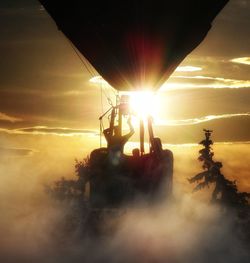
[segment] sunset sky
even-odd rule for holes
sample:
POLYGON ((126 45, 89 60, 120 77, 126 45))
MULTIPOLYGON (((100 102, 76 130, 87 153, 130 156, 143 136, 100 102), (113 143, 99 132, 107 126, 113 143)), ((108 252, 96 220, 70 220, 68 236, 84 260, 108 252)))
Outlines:
MULTIPOLYGON (((49 258, 48 250, 54 252, 50 242, 52 236, 57 230, 57 221, 66 215, 58 203, 56 209, 44 190, 44 184, 50 184, 62 177, 75 178, 74 159, 86 157, 92 150, 99 147, 99 117, 109 106, 106 97, 114 98, 115 90, 103 83, 97 73, 86 69, 68 41, 38 1, 34 0, 0 0, 0 214, 0 256, 24 253, 26 257, 32 254, 39 257, 49 258), (101 96, 101 86, 104 90, 101 96)), ((176 218, 172 217, 174 229, 170 223, 170 232, 175 238, 179 253, 179 244, 185 243, 184 248, 193 246, 186 240, 187 232, 198 242, 201 235, 207 245, 207 236, 213 244, 215 240, 213 232, 221 226, 221 222, 207 234, 211 228, 193 233, 189 221, 197 227, 200 221, 191 220, 192 216, 202 215, 202 219, 211 217, 210 210, 203 205, 198 209, 192 199, 199 202, 204 197, 208 204, 207 191, 191 194, 194 186, 189 184, 187 179, 202 171, 202 164, 197 161, 198 153, 202 146, 197 144, 204 138, 203 128, 214 130, 212 139, 216 142, 213 147, 215 152, 214 159, 223 163, 222 173, 229 179, 236 180, 240 191, 250 191, 250 29, 250 0, 230 0, 214 22, 212 28, 203 42, 188 56, 156 94, 158 114, 154 127, 155 134, 162 139, 165 148, 172 150, 174 155, 174 194, 179 195, 183 201, 176 218), (177 232, 182 233, 176 236, 176 228, 180 228, 177 232), (187 211, 182 216, 183 208, 187 211), (181 219, 185 224, 179 224, 181 219)), ((150 227, 146 224, 145 230, 150 230, 157 226, 157 236, 171 216, 167 214, 161 225, 154 222, 150 227)), ((128 146, 129 152, 138 142, 138 129, 128 146)), ((124 232, 129 233, 128 241, 131 245, 130 227, 124 232)), ((139 225, 138 243, 141 238, 141 229, 139 225)), ((194 246, 191 254, 201 249, 194 246)), ((149 237, 144 244, 151 240, 151 231, 149 237)), ((205 246, 205 258, 208 251, 205 246)), ((158 215, 153 214, 154 220, 158 215)))
MULTIPOLYGON (((100 93, 100 84, 95 84, 88 81, 93 77, 84 67, 67 40, 43 8, 34 0, 1 1, 0 8, 1 58, 0 63, 0 117, 1 133, 56 133, 60 134, 71 133, 89 132, 98 130, 99 125, 97 119, 101 112, 100 93), (43 125, 47 128, 36 128, 43 125)), ((203 43, 183 61, 182 65, 160 90, 161 106, 161 127, 156 126, 156 131, 163 135, 163 140, 170 143, 177 142, 196 142, 198 132, 203 126, 215 129, 215 136, 221 141, 245 141, 250 140, 249 128, 250 124, 249 112, 250 92, 250 21, 249 17, 250 7, 250 2, 245 0, 231 0, 217 18, 212 29, 203 43), (173 130, 178 132, 179 141, 171 135, 173 130), (195 136, 187 136, 190 132, 195 136)), ((112 99, 114 95, 111 88, 106 88, 106 92, 112 99)))
MULTIPOLYGON (((0 215, 0 257, 4 262, 81 262, 91 245, 71 244, 71 237, 60 232, 60 221, 67 229, 72 227, 64 221, 72 210, 49 198, 44 186, 49 185, 62 177, 69 178, 76 178, 74 169, 75 159, 81 160, 94 149, 99 147, 99 117, 109 106, 106 97, 115 100, 115 90, 105 84, 96 71, 89 72, 76 54, 69 42, 37 0, 0 0, 0 215), (54 248, 55 244, 60 246, 57 257, 54 248), (70 253, 77 256, 81 261, 69 257, 70 253), (14 257, 14 261, 8 259, 14 257)), ((173 207, 168 203, 168 209, 160 206, 160 211, 148 210, 145 216, 139 210, 126 219, 120 233, 121 237, 112 240, 113 252, 117 258, 121 258, 135 245, 142 248, 139 252, 138 262, 152 250, 155 254, 176 252, 178 262, 204 262, 198 259, 191 260, 195 254, 203 253, 206 262, 212 259, 209 247, 214 248, 215 254, 222 253, 220 260, 211 260, 217 262, 250 262, 240 260, 241 247, 237 249, 237 243, 232 238, 231 230, 225 235, 227 227, 225 223, 210 206, 208 194, 214 187, 192 194, 194 186, 189 184, 187 179, 202 171, 202 164, 197 160, 198 152, 202 146, 198 144, 204 137, 203 128, 214 130, 212 138, 216 143, 212 146, 215 152, 214 159, 223 163, 222 173, 230 180, 235 180, 240 191, 250 191, 250 35, 250 0, 231 0, 215 20, 212 28, 205 39, 182 63, 171 77, 155 95, 157 114, 154 127, 155 134, 162 139, 165 148, 172 150, 174 157, 174 177, 173 190, 175 199, 173 207)), ((126 150, 131 152, 132 147, 138 146, 138 126, 136 132, 126 150)), ((92 248, 96 257, 96 248, 103 256, 107 252, 99 243, 92 248)), ((75 209, 70 201, 71 209, 75 209)))
MULTIPOLYGON (((69 42, 57 28, 55 24, 37 0, 3 0, 0 4, 0 106, 0 151, 3 155, 26 156, 35 155, 42 152, 49 147, 61 154, 72 153, 72 157, 86 154, 92 149, 99 146, 99 128, 98 117, 102 113, 100 89, 100 84, 89 81, 98 74, 90 74, 76 55, 69 42)), ((157 95, 159 100, 159 121, 155 123, 155 133, 162 138, 163 142, 168 144, 189 143, 198 143, 203 136, 202 129, 209 128, 214 130, 214 139, 218 142, 241 142, 248 143, 250 139, 250 34, 250 0, 231 0, 218 16, 215 21, 211 30, 203 43, 188 56, 172 76, 162 87, 157 95)), ((107 96, 114 99, 114 89, 105 86, 104 91, 107 96)), ((108 105, 105 96, 103 95, 104 111, 108 105)), ((135 134, 133 141, 138 141, 135 134)))

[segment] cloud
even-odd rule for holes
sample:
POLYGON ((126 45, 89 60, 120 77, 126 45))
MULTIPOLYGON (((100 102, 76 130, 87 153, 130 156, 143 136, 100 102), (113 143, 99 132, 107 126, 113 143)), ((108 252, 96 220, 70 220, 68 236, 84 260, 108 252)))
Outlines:
POLYGON ((23 156, 21 157, 29 156, 33 155, 35 152, 36 151, 32 149, 18 148, 4 148, 0 147, 0 153, 2 157, 16 157, 23 156))
POLYGON ((14 129, 8 129, 0 128, 0 132, 5 132, 9 134, 23 134, 42 135, 48 135, 67 136, 72 136, 88 134, 91 135, 99 135, 99 132, 94 130, 80 129, 74 129, 62 127, 55 127, 39 126, 35 126, 33 127, 29 127, 14 129))
POLYGON ((201 67, 187 66, 180 66, 176 68, 175 72, 188 72, 201 71, 202 69, 201 67))
POLYGON ((173 89, 184 89, 205 88, 249 88, 250 86, 250 80, 245 80, 229 79, 220 77, 198 76, 174 76, 169 79, 160 89, 161 91, 173 89))
POLYGON ((45 8, 41 5, 39 8, 40 11, 45 11, 45 8))
POLYGON ((232 62, 246 65, 250 65, 250 57, 242 57, 238 58, 235 58, 230 61, 232 62))
POLYGON ((194 118, 178 120, 160 120, 156 121, 155 125, 168 126, 178 126, 193 125, 202 123, 214 120, 221 119, 226 119, 236 117, 240 117, 244 116, 248 117, 250 116, 250 112, 248 112, 246 113, 227 114, 217 115, 210 115, 198 118, 194 118))
MULTIPOLYGON (((173 76, 161 86, 160 91, 168 90, 183 89, 206 88, 250 88, 250 80, 231 79, 227 78, 219 77, 214 77, 198 75, 196 76, 173 76)), ((88 81, 94 84, 102 84, 106 88, 113 88, 100 76, 95 76, 88 81)), ((176 72, 193 72, 197 71, 202 70, 202 68, 187 66, 177 68, 176 72)))
POLYGON ((0 11, 0 15, 3 16, 9 17, 20 16, 34 15, 38 13, 39 12, 43 12, 44 10, 44 8, 36 2, 26 1, 28 3, 24 3, 26 2, 22 0, 23 1, 17 1, 14 3, 8 3, 5 7, 4 4, 1 4, 0 11))
POLYGON ((77 73, 75 72, 59 71, 42 71, 41 74, 47 77, 52 77, 65 78, 74 79, 78 79, 82 80, 84 78, 84 74, 81 72, 77 73))
MULTIPOLYGON (((12 135, 45 135, 66 136, 79 136, 86 135, 99 136, 99 131, 95 130, 87 129, 75 129, 63 127, 59 127, 37 126, 30 127, 25 127, 13 129, 4 128, 0 128, 0 132, 6 133, 12 135)), ((183 119, 156 119, 154 123, 155 127, 159 127, 166 126, 170 127, 179 126, 191 126, 200 124, 217 120, 225 120, 233 118, 236 120, 240 117, 246 117, 246 118, 250 117, 250 112, 245 112, 241 113, 224 114, 216 115, 209 115, 200 117, 183 119)))
POLYGON ((19 118, 7 115, 7 114, 0 112, 0 121, 5 121, 13 123, 18 122, 24 121, 20 118, 19 118))
POLYGON ((110 86, 107 81, 106 81, 100 76, 95 76, 93 77, 88 81, 95 84, 104 84, 110 86))
MULTIPOLYGON (((201 67, 189 66, 180 66, 176 68, 175 72, 190 72, 201 71, 202 69, 201 67)), ((89 78, 89 82, 97 84, 103 84, 108 86, 111 87, 108 83, 108 82, 103 79, 102 76, 96 75, 98 76, 95 76, 90 79, 89 78)))
POLYGON ((235 2, 235 3, 244 8, 248 6, 249 2, 246 0, 238 0, 236 1, 235 2))

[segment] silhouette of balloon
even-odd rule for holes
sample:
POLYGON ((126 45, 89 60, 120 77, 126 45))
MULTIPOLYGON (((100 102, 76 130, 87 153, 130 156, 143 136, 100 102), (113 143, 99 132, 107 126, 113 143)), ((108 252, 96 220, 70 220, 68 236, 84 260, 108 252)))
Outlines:
POLYGON ((56 22, 58 27, 107 82, 116 89, 127 91, 132 90, 151 89, 156 90, 166 81, 180 63, 192 50, 198 46, 205 37, 211 26, 212 21, 229 0, 131 0, 122 1, 112 0, 92 1, 74 0, 40 0, 41 3, 56 22))

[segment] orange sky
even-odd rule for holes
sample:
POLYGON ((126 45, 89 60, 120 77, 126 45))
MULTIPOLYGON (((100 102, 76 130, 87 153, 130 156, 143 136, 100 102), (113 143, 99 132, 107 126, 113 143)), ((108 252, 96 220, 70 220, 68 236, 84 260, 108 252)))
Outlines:
MULTIPOLYGON (((0 206, 1 254, 6 248, 9 254, 30 253, 41 255, 45 251, 43 246, 51 248, 50 240, 57 226, 57 219, 62 217, 61 210, 49 201, 44 192, 44 184, 50 184, 61 177, 74 178, 74 158, 81 159, 90 153, 92 149, 99 147, 99 125, 98 118, 102 112, 100 85, 89 81, 93 76, 86 70, 68 42, 36 0, 2 0, 0 4, 0 206)), ((186 58, 174 74, 158 93, 160 109, 159 116, 160 122, 155 125, 155 134, 162 138, 165 147, 174 152, 174 194, 188 195, 188 199, 193 208, 188 212, 186 217, 178 213, 178 220, 190 221, 190 213, 197 214, 195 202, 190 200, 209 200, 204 192, 196 193, 190 198, 192 187, 186 179, 202 171, 201 163, 197 161, 198 151, 201 147, 197 144, 204 136, 202 128, 213 129, 215 160, 223 162, 222 172, 228 178, 237 181, 240 191, 250 191, 250 132, 250 16, 250 0, 231 0, 215 21, 214 25, 204 42, 186 58)), ((180 240, 190 245, 182 235, 192 228, 184 223, 178 243, 178 254, 180 240)), ((110 88, 103 88, 108 97, 114 98, 114 91, 110 88)), ((210 210, 202 204, 202 216, 209 216, 210 210)), ((214 234, 201 232, 203 238, 211 237, 214 243, 214 234)), ((129 146, 134 146, 138 139, 138 130, 129 146)), ((107 108, 108 104, 103 93, 103 109, 107 108)), ((142 238, 140 230, 138 237, 142 238)))
MULTIPOLYGON (((68 211, 50 200, 43 187, 61 178, 75 178, 74 164, 76 157, 80 160, 99 146, 99 125, 98 118, 102 112, 100 85, 89 81, 95 76, 86 70, 68 42, 45 11, 36 0, 1 0, 0 5, 0 214, 0 257, 7 255, 8 260, 13 257, 15 262, 27 262, 28 258, 36 262, 56 258, 72 262, 66 254, 74 254, 73 262, 77 257, 86 258, 84 245, 78 243, 71 248, 71 239, 63 235, 62 240, 58 227, 68 215, 68 211), (55 242, 60 244, 60 248, 56 255, 55 242), (64 245, 70 247, 71 251, 67 249, 62 249, 64 245)), ((204 42, 187 57, 180 67, 158 93, 160 110, 159 121, 154 125, 155 134, 163 139, 164 147, 174 152, 174 194, 177 198, 181 196, 180 204, 169 210, 160 208, 160 212, 150 210, 146 215, 138 213, 126 220, 120 234, 125 234, 121 242, 117 238, 112 244, 118 243, 123 249, 114 250, 124 252, 124 238, 128 247, 135 244, 142 245, 139 256, 155 252, 156 255, 172 252, 176 246, 177 258, 186 260, 189 256, 205 250, 204 256, 207 260, 208 248, 216 246, 214 253, 218 254, 218 244, 226 245, 222 252, 224 261, 227 250, 228 261, 241 258, 242 248, 238 251, 237 242, 231 241, 231 233, 225 236, 221 234, 226 228, 224 219, 216 218, 216 214, 210 206, 199 202, 205 200, 208 204, 207 190, 191 194, 194 185, 190 185, 187 179, 202 171, 201 163, 197 159, 200 146, 196 144, 204 138, 203 128, 213 129, 214 151, 214 159, 223 163, 222 173, 231 180, 237 180, 238 190, 250 192, 250 41, 250 0, 231 0, 215 21, 214 25, 204 42), (131 244, 131 232, 135 241, 131 244)), ((114 100, 114 91, 110 88, 105 88, 103 96, 103 111, 109 106, 104 94, 114 100)), ((126 150, 130 151, 138 142, 138 130, 126 150)))
MULTIPOLYGON (((20 129, 31 127, 34 131, 34 126, 46 126, 57 130, 61 134, 61 128, 76 129, 97 131, 99 126, 97 119, 101 112, 100 93, 100 85, 94 84, 88 81, 93 77, 83 66, 68 42, 45 11, 35 0, 27 0, 25 1, 14 1, 10 5, 7 0, 0 4, 1 22, 0 30, 2 38, 1 42, 0 81, 0 126, 3 130, 16 128, 20 129)), ((174 127, 180 133, 188 130, 196 135, 203 126, 215 128, 220 136, 215 135, 220 141, 231 140, 242 141, 249 140, 249 123, 250 82, 249 78, 250 68, 249 64, 250 50, 250 25, 249 18, 250 2, 242 0, 231 0, 216 19, 212 28, 204 42, 185 59, 180 68, 160 90, 161 104, 161 118, 165 124, 164 127, 157 127, 161 134, 167 132, 171 133, 173 124, 186 124, 182 126, 174 127), (191 66, 200 69, 196 71, 188 70, 191 66), (195 121, 198 117, 204 122, 195 121), (206 117, 215 114, 215 118, 206 117), (224 130, 223 125, 229 129, 224 130)), ((183 135, 183 142, 194 142, 197 138, 191 138, 183 135)), ((107 88, 106 93, 109 97, 114 98, 112 90, 107 88)), ((176 142, 170 133, 171 142, 176 142)), ((108 105, 104 96, 104 106, 108 105)))
MULTIPOLYGON (((2 155, 25 156, 35 155, 39 152, 63 148, 63 139, 70 157, 85 155, 90 149, 99 146, 99 127, 98 118, 102 111, 100 89, 100 85, 89 81, 93 77, 98 74, 90 74, 84 67, 67 40, 57 28, 55 24, 45 11, 36 0, 2 1, 0 5, 0 32, 1 36, 0 49, 0 147, 2 155), (45 143, 50 141, 50 147, 45 143)), ((160 122, 155 124, 155 133, 162 138, 163 142, 168 144, 197 143, 202 137, 202 128, 214 129, 214 141, 225 142, 250 142, 249 130, 250 126, 250 67, 249 63, 250 53, 250 22, 249 18, 250 2, 243 0, 231 0, 215 20, 212 29, 202 44, 189 55, 159 92, 160 102, 160 122)), ((114 91, 110 88, 105 88, 105 93, 109 98, 114 98, 114 91)), ((104 110, 109 106, 103 94, 104 110)), ((138 141, 138 132, 131 140, 138 141)))

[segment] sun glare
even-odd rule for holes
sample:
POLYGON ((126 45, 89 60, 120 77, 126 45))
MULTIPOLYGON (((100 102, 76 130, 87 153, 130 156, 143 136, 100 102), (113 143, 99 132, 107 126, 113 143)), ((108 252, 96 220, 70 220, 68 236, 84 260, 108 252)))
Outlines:
MULTIPOLYGON (((131 112, 133 116, 132 120, 133 124, 137 125, 138 124, 140 119, 146 120, 149 116, 153 117, 154 121, 155 119, 156 121, 159 114, 160 106, 160 102, 158 94, 156 92, 150 91, 150 87, 146 87, 144 91, 128 92, 121 92, 120 96, 121 95, 128 95, 129 97, 129 103, 131 112)), ((88 80, 92 83, 97 84, 105 84, 105 86, 109 86, 109 84, 100 76, 96 76, 88 80)))
POLYGON ((129 93, 130 99, 130 106, 133 114, 137 117, 141 119, 147 119, 148 116, 152 116, 154 119, 158 116, 157 115, 159 108, 159 101, 156 93, 148 91, 143 91, 139 92, 131 92, 129 93))

